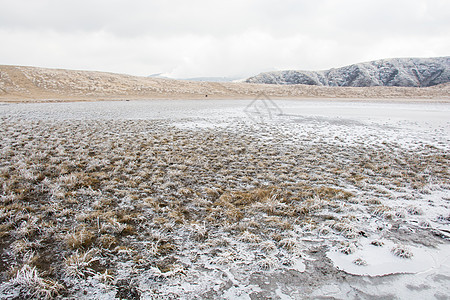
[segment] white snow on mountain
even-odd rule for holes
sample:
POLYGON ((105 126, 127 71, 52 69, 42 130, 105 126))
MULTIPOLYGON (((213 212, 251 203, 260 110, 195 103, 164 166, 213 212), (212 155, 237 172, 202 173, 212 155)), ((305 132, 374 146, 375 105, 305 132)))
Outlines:
POLYGON ((380 86, 425 87, 432 86, 448 82, 450 82, 450 56, 445 57, 427 58, 399 58, 378 60, 364 63, 360 63, 338 68, 320 71, 301 71, 291 70, 262 73, 256 76, 248 78, 245 82, 252 83, 279 84, 283 85, 298 84, 326 86, 346 86, 357 87, 380 86))

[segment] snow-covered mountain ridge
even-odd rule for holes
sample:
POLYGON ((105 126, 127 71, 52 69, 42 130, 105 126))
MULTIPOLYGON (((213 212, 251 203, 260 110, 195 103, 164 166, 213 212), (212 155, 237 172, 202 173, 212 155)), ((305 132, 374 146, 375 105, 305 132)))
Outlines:
POLYGON ((247 79, 246 82, 251 83, 279 84, 283 85, 298 84, 326 86, 339 86, 358 87, 381 86, 422 87, 427 87, 450 82, 450 56, 445 57, 425 58, 399 58, 378 60, 369 62, 354 64, 347 66, 320 71, 303 71, 291 70, 272 72, 266 72, 247 79))

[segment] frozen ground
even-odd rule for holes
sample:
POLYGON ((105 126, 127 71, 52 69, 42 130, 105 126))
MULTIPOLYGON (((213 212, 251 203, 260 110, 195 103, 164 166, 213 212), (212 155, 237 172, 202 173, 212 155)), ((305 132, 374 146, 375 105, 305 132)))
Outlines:
POLYGON ((0 174, 1 298, 8 299, 33 295, 86 298, 136 298, 285 299, 374 299, 450 299, 450 185, 449 180, 450 104, 332 102, 326 100, 304 101, 180 101, 168 100, 47 104, 0 104, 0 174))

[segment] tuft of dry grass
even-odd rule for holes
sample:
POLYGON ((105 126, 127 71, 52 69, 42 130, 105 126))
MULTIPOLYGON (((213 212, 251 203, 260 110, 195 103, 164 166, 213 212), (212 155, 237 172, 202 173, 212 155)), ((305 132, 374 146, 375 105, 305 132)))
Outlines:
POLYGON ((395 214, 393 213, 391 208, 383 205, 379 205, 370 209, 371 213, 375 216, 386 219, 393 219, 393 218, 395 214))
POLYGON ((75 232, 69 234, 65 239, 66 244, 69 248, 74 249, 86 249, 92 245, 96 238, 95 234, 89 230, 88 230, 84 228, 83 229, 75 231, 75 232))
POLYGON ((9 290, 14 290, 18 292, 19 297, 26 299, 31 298, 49 299, 53 299, 61 293, 64 288, 63 285, 51 279, 47 279, 42 276, 35 267, 31 267, 28 265, 24 265, 16 274, 7 284, 9 285, 9 290))
POLYGON ((367 262, 361 258, 358 258, 353 261, 351 262, 354 264, 360 266, 367 266, 367 262))
POLYGON ((371 243, 371 245, 378 247, 382 247, 384 244, 384 242, 379 240, 373 240, 371 243))
POLYGON ((391 250, 392 253, 396 256, 403 258, 409 259, 413 257, 413 253, 412 252, 407 246, 403 245, 395 245, 391 250))
POLYGON ((72 255, 65 259, 66 270, 66 274, 71 277, 82 278, 95 275, 96 273, 92 267, 95 262, 99 260, 97 256, 97 250, 92 249, 85 252, 79 252, 77 251, 72 255))
POLYGON ((260 269, 264 271, 268 271, 276 267, 279 263, 275 257, 267 257, 260 260, 258 260, 257 265, 260 269))
POLYGON ((352 242, 344 241, 346 242, 341 242, 338 246, 338 248, 340 252, 349 255, 347 254, 352 254, 357 250, 357 246, 352 242))

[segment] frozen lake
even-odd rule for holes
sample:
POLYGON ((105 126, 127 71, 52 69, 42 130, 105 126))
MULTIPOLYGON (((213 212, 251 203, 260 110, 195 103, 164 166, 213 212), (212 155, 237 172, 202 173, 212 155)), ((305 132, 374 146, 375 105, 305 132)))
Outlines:
POLYGON ((343 139, 348 142, 353 142, 359 138, 370 140, 382 138, 391 141, 413 145, 418 141, 428 142, 439 148, 449 149, 450 139, 450 104, 442 103, 425 103, 350 102, 325 100, 276 100, 272 101, 264 100, 154 100, 144 101, 135 101, 77 102, 67 103, 11 104, 0 104, 0 117, 34 120, 167 120, 177 126, 200 127, 225 127, 240 123, 249 125, 258 124, 278 125, 294 134, 309 134, 325 132, 327 137, 343 139))
MULTIPOLYGON (((137 101, 116 101, 24 104, 0 104, 0 112, 2 116, 13 116, 25 118, 47 119, 45 118, 60 119, 153 119, 168 118, 172 119, 189 118, 206 118, 217 119, 246 117, 245 109, 255 101, 247 100, 143 100, 137 101)), ((432 123, 439 125, 449 125, 450 113, 450 104, 442 103, 406 103, 352 102, 324 100, 271 100, 280 109, 283 114, 300 117, 304 116, 311 117, 340 118, 363 121, 419 122, 432 123)), ((264 100, 257 100, 263 111, 264 100)))

